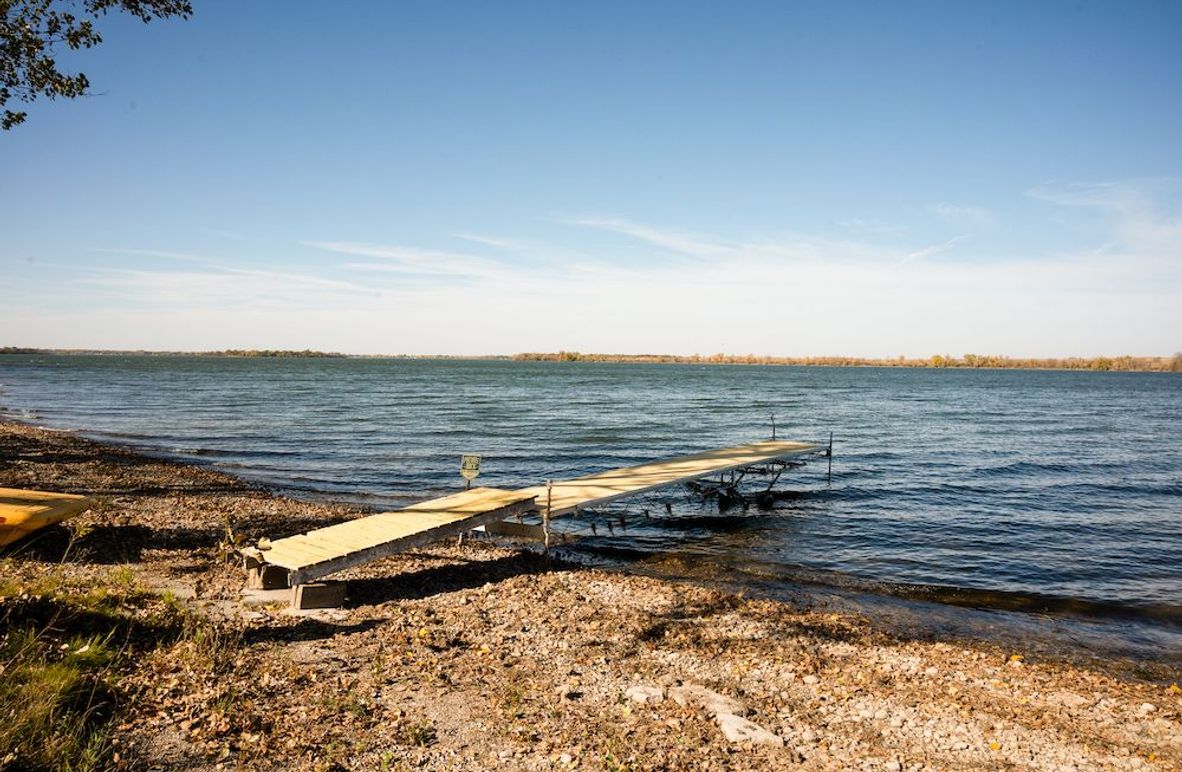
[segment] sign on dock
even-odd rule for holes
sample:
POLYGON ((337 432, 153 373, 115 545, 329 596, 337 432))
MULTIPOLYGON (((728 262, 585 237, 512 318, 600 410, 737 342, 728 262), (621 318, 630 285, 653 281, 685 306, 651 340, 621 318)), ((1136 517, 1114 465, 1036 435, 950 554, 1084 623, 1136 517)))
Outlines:
POLYGON ((463 454, 461 458, 461 467, 460 471, 462 476, 469 481, 473 480, 479 476, 480 472, 481 456, 473 454, 463 454))

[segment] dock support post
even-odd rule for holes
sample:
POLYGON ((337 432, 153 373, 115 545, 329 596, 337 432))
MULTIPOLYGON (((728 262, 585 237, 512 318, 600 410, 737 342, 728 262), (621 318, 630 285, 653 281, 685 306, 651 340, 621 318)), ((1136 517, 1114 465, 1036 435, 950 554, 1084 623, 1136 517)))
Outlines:
POLYGON ((248 589, 258 589, 267 590, 287 588, 289 586, 287 569, 265 563, 258 555, 246 554, 245 559, 245 567, 248 573, 247 584, 248 589))
POLYGON ((543 525, 544 547, 545 554, 549 559, 550 535, 550 526, 552 503, 552 480, 547 480, 546 484, 547 488, 547 497, 546 506, 543 515, 543 525))
POLYGON ((833 433, 830 432, 829 442, 827 454, 828 462, 827 485, 831 488, 832 476, 832 466, 833 444, 833 433))

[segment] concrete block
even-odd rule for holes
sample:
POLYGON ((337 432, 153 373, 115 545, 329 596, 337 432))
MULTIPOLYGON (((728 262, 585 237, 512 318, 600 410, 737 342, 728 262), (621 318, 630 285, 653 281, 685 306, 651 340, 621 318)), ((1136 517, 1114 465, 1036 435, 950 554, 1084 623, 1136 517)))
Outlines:
POLYGON ((342 582, 316 582, 297 585, 291 589, 291 604, 293 608, 303 610, 310 609, 335 608, 343 605, 346 593, 346 584, 342 582))
POLYGON ((252 588, 247 588, 242 591, 239 597, 241 603, 246 606, 272 606, 277 605, 281 606, 290 602, 291 598, 291 592, 289 588, 285 588, 268 590, 252 588))

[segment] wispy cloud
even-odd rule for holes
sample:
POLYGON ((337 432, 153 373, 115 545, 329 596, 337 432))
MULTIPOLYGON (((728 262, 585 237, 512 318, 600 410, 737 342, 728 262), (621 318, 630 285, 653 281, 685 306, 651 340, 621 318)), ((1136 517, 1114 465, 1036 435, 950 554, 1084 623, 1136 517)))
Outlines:
POLYGON ((514 263, 542 268, 559 269, 577 264, 585 264, 597 262, 595 257, 576 247, 528 238, 481 234, 466 232, 459 232, 452 235, 459 239, 491 248, 514 263))
POLYGON ((842 229, 865 235, 890 235, 903 233, 906 229, 901 226, 892 224, 879 218, 848 218, 835 221, 836 225, 842 229))
POLYGON ((993 212, 985 207, 970 205, 960 205, 947 202, 938 202, 926 205, 928 211, 952 223, 964 225, 982 225, 990 223, 994 220, 995 216, 993 212))
POLYGON ((226 239, 237 241, 241 241, 245 239, 245 237, 239 233, 221 229, 203 227, 198 230, 226 239))
POLYGON ((385 272, 424 276, 484 278, 502 274, 505 268, 502 263, 482 256, 460 252, 424 249, 402 245, 390 245, 341 241, 303 241, 304 245, 340 254, 378 259, 385 262, 379 263, 348 263, 344 266, 359 270, 379 270, 385 272))
POLYGON ((464 232, 459 232, 454 234, 456 238, 510 252, 519 252, 532 249, 535 243, 525 239, 494 236, 464 232))
POLYGON ((1142 208, 1145 196, 1136 185, 1124 182, 1102 182, 1100 183, 1076 183, 1061 185, 1046 183, 1030 188, 1024 192, 1027 197, 1040 201, 1062 206, 1098 207, 1117 211, 1142 208))
POLYGON ((902 265, 917 260, 921 260, 950 250, 958 243, 967 239, 968 235, 959 235, 941 243, 930 245, 915 251, 909 253, 902 258, 896 265, 902 265))
POLYGON ((1182 180, 1164 178, 1151 180, 1137 180, 1061 185, 1047 183, 1027 189, 1025 195, 1034 200, 1062 207, 1097 209, 1107 215, 1111 231, 1104 234, 1107 242, 1103 251, 1112 254, 1130 254, 1146 257, 1153 257, 1178 265, 1182 256, 1182 180))
POLYGON ((651 226, 637 223, 619 217, 585 216, 559 217, 558 221, 565 224, 617 233, 645 242, 657 247, 684 255, 701 258, 717 257, 732 251, 733 247, 701 235, 686 231, 651 226))
POLYGON ((93 248, 91 252, 166 261, 192 264, 201 268, 172 269, 160 267, 143 268, 103 267, 91 269, 77 281, 82 285, 120 291, 123 297, 140 304, 155 305, 207 305, 226 306, 259 303, 268 304, 309 300, 334 294, 371 295, 376 291, 372 287, 315 273, 278 270, 269 267, 234 265, 227 259, 168 250, 137 248, 93 248))
POLYGON ((179 261, 212 265, 218 264, 218 260, 210 257, 181 252, 164 250, 133 248, 93 248, 88 250, 95 253, 116 254, 135 257, 149 257, 175 261, 179 261))
POLYGON ((862 234, 863 239, 836 239, 814 234, 794 233, 782 234, 775 238, 738 242, 707 235, 657 227, 620 218, 597 218, 567 218, 562 221, 569 224, 615 232, 681 255, 699 259, 709 259, 713 265, 729 265, 735 270, 747 269, 756 271, 778 264, 800 264, 812 262, 858 264, 896 263, 921 256, 893 246, 886 246, 867 239, 870 234, 862 234))
POLYGON ((262 270, 222 267, 217 269, 202 271, 118 269, 102 269, 80 280, 80 284, 119 290, 122 296, 137 303, 158 306, 232 307, 299 303, 320 305, 327 300, 376 295, 374 288, 351 282, 314 275, 262 270))

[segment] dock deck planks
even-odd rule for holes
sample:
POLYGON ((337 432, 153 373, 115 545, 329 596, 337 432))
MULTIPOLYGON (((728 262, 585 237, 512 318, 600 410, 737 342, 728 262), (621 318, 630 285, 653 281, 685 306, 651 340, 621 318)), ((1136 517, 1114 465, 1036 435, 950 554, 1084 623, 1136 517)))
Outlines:
MULTIPOLYGON (((551 517, 557 517, 587 507, 681 482, 685 482, 736 469, 821 451, 823 447, 817 444, 785 441, 762 441, 592 474, 570 480, 554 481, 551 488, 551 517)), ((536 496, 538 511, 543 511, 547 502, 547 488, 543 484, 518 491, 536 496)))
POLYGON ((420 503, 395 512, 384 512, 274 541, 253 551, 250 556, 263 563, 288 570, 288 582, 294 586, 367 562, 454 534, 473 529, 486 523, 526 513, 534 507, 533 496, 526 493, 487 488, 475 488, 452 495, 420 503))

